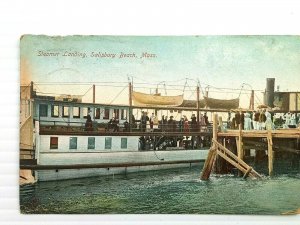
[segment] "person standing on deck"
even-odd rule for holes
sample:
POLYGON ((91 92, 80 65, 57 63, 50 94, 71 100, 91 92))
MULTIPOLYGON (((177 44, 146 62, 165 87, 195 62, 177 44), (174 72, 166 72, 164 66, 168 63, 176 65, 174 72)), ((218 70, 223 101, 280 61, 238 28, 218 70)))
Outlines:
POLYGON ((241 115, 240 113, 241 117, 241 120, 240 118, 241 124, 241 129, 244 130, 244 122, 245 116, 243 112, 241 110, 241 115))
POLYGON ((295 126, 296 126, 296 117, 294 113, 292 114, 291 115, 291 120, 290 125, 295 126))
POLYGON ((236 126, 235 115, 232 119, 231 124, 231 129, 236 129, 236 126))
POLYGON ((175 132, 176 130, 176 123, 173 119, 173 116, 170 116, 170 118, 168 122, 168 131, 171 132, 175 132))
POLYGON ((143 132, 147 131, 146 130, 147 121, 149 121, 149 117, 147 116, 147 112, 142 112, 141 121, 141 131, 143 132))
POLYGON ((274 125, 272 120, 272 116, 270 112, 266 111, 265 116, 266 116, 266 120, 265 124, 266 130, 274 130, 274 125))
POLYGON ((163 124, 162 122, 163 126, 163 131, 167 131, 168 129, 168 116, 164 116, 163 121, 162 119, 163 124))
POLYGON ((184 116, 184 132, 188 133, 189 131, 189 122, 186 116, 184 116))
POLYGON ((179 132, 183 132, 184 122, 184 117, 182 117, 179 122, 179 132))
POLYGON ((236 123, 235 127, 238 129, 239 129, 239 125, 241 122, 241 115, 239 111, 237 111, 235 115, 235 125, 236 123))
POLYGON ((289 112, 285 114, 285 128, 288 128, 291 122, 291 117, 290 112, 289 112))
POLYGON ((261 110, 261 112, 259 116, 259 129, 261 130, 265 130, 266 115, 265 114, 264 110, 261 110))
POLYGON ((193 115, 192 113, 191 122, 191 128, 192 132, 197 132, 197 118, 194 113, 193 115))
POLYGON ((156 118, 156 116, 154 114, 153 112, 150 118, 150 130, 153 131, 153 128, 154 122, 156 118))
POLYGON ((199 120, 200 122, 200 131, 206 130, 205 129, 205 127, 206 125, 204 116, 203 116, 201 112, 199 120))
POLYGON ((244 124, 244 129, 247 130, 251 130, 251 121, 250 114, 249 113, 245 113, 244 124))
POLYGON ((204 116, 205 125, 208 126, 209 124, 207 113, 205 111, 204 116))
POLYGON ((258 110, 254 113, 253 114, 253 126, 254 130, 259 130, 259 116, 260 114, 258 110))
POLYGON ((87 118, 85 125, 85 130, 88 131, 92 131, 93 129, 91 117, 88 113, 87 118))

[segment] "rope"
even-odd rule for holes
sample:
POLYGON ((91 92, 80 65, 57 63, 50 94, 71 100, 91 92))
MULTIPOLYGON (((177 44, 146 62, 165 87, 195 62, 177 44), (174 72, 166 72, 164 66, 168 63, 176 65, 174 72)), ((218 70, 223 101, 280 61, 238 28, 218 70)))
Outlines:
POLYGON ((183 90, 183 94, 184 94, 187 83, 187 78, 186 78, 183 90))
POLYGON ((238 97, 239 99, 241 94, 241 93, 244 86, 244 84, 242 84, 238 97))
POLYGON ((85 94, 82 95, 82 97, 86 95, 93 87, 92 85, 85 93, 85 94))

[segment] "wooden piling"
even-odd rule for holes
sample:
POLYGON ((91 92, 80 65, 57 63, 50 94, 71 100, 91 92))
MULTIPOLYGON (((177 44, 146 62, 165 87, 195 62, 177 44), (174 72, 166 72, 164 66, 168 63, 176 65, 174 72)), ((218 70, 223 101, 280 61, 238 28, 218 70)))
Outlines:
MULTIPOLYGON (((203 180, 208 180, 211 173, 211 171, 213 167, 217 152, 217 145, 214 143, 213 142, 211 149, 210 149, 206 160, 202 171, 200 179, 203 180)), ((216 114, 214 114, 213 121, 213 140, 217 140, 218 126, 218 115, 216 114)))
POLYGON ((243 146, 242 137, 242 124, 239 124, 239 129, 238 144, 238 148, 237 155, 238 153, 238 158, 243 160, 244 156, 243 146))
POLYGON ((273 174, 273 165, 274 159, 273 154, 274 154, 273 150, 273 146, 272 135, 271 131, 268 131, 268 137, 267 135, 268 145, 268 164, 269 176, 272 176, 273 174))

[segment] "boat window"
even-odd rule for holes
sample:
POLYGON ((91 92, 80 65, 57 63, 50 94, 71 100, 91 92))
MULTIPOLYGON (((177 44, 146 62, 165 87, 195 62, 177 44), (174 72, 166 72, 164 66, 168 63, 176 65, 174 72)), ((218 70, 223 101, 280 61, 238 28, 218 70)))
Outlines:
POLYGON ((80 118, 80 107, 73 107, 73 118, 80 118))
POLYGON ((54 117, 59 117, 59 106, 57 105, 52 105, 51 110, 51 116, 54 117))
POLYGON ((121 149, 127 149, 127 138, 121 138, 121 149))
POLYGON ((111 149, 112 145, 112 138, 110 137, 106 137, 105 140, 105 149, 111 149))
POLYGON ((119 119, 119 109, 114 109, 114 117, 115 119, 119 119))
POLYGON ((103 119, 109 119, 109 108, 105 108, 104 110, 104 114, 103 119))
POLYGON ((95 137, 88 137, 88 149, 95 149, 95 137))
POLYGON ((69 145, 69 149, 77 149, 77 137, 70 137, 69 145))
POLYGON ((63 106, 63 117, 69 117, 69 107, 65 106, 63 106))
POLYGON ((83 110, 83 118, 87 118, 88 113, 90 112, 90 108, 88 107, 84 107, 83 110))
POLYGON ((127 118, 127 110, 125 109, 121 109, 121 118, 122 120, 126 120, 127 118))
POLYGON ((42 117, 47 117, 48 115, 48 105, 44 104, 40 104, 39 107, 39 116, 42 117))
POLYGON ((50 149, 58 149, 58 137, 50 137, 50 149))
POLYGON ((96 108, 95 111, 95 116, 94 114, 95 118, 96 119, 100 119, 100 108, 96 108))

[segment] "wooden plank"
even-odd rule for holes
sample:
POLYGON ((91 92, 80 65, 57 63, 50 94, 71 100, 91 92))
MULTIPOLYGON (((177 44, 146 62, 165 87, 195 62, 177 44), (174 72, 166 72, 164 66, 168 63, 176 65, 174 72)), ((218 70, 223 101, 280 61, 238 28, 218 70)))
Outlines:
POLYGON ((203 167, 200 179, 203 180, 208 180, 212 170, 216 156, 216 149, 211 148, 209 152, 206 161, 205 159, 204 167, 203 167))
POLYGON ((247 178, 247 177, 251 171, 252 169, 252 167, 249 167, 245 173, 243 177, 244 179, 247 178))
MULTIPOLYGON (((272 131, 272 136, 278 138, 300 138, 300 130, 298 129, 284 129, 280 130, 276 130, 272 131)), ((266 131, 261 131, 253 130, 247 131, 243 130, 242 132, 242 136, 245 137, 258 137, 265 138, 268 136, 268 132, 266 131)), ((220 132, 219 131, 218 136, 223 137, 239 137, 239 131, 237 130, 227 130, 227 132, 220 132)))
MULTIPOLYGON (((233 166, 239 165, 238 170, 241 166, 242 169, 243 167, 246 172, 248 170, 250 166, 246 164, 243 160, 239 159, 238 157, 225 147, 223 146, 215 140, 213 140, 217 146, 218 147, 217 154, 221 156, 220 154, 222 154, 227 158, 224 158, 225 160, 230 161, 235 163, 235 165, 233 166), (226 154, 233 158, 232 159, 227 156, 226 154), (221 152, 222 149, 225 152, 221 152)), ((259 178, 261 178, 261 175, 259 174, 252 168, 250 172, 249 171, 249 176, 259 178)), ((242 170, 241 170, 242 172, 244 171, 242 170)))
POLYGON ((239 160, 239 158, 233 153, 228 149, 223 146, 215 140, 211 140, 214 142, 216 142, 217 147, 220 149, 221 149, 226 152, 226 154, 230 155, 230 156, 241 164, 246 168, 249 166, 243 161, 239 160))
POLYGON ((248 170, 246 169, 242 166, 233 160, 228 157, 223 153, 219 151, 217 151, 217 154, 227 161, 234 166, 244 173, 248 170))

